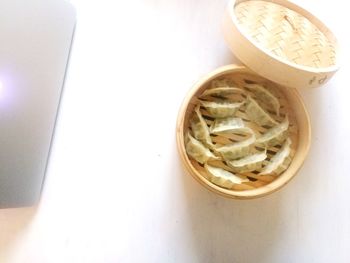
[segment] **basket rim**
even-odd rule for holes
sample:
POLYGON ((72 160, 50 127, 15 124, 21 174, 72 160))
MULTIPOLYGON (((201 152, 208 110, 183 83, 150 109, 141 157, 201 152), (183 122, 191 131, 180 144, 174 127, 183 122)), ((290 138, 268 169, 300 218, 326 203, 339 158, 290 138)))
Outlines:
POLYGON ((337 39, 333 33, 323 22, 310 12, 298 5, 289 1, 285 0, 231 0, 228 4, 228 11, 232 22, 241 35, 245 37, 254 47, 268 56, 278 61, 291 67, 311 73, 326 73, 339 71, 338 70, 340 66, 339 61, 339 45, 337 39), (307 19, 320 30, 323 34, 327 33, 326 37, 330 39, 334 45, 336 50, 336 56, 335 65, 327 67, 321 67, 319 68, 301 65, 285 59, 281 58, 270 51, 260 46, 253 40, 251 36, 246 34, 242 29, 238 21, 234 11, 236 6, 240 3, 249 1, 261 1, 268 2, 283 6, 303 16, 307 19), (302 13, 299 12, 302 11, 302 13))
MULTIPOLYGON (((234 199, 241 199, 241 200, 258 198, 272 193, 278 190, 288 183, 298 172, 302 166, 310 149, 311 141, 311 130, 310 119, 304 103, 299 93, 296 89, 287 89, 296 97, 299 102, 307 123, 306 135, 306 144, 297 147, 303 147, 303 151, 300 158, 297 158, 297 153, 294 157, 290 165, 284 173, 267 185, 250 190, 240 191, 222 188, 214 184, 201 175, 199 171, 192 165, 185 148, 184 135, 184 119, 189 103, 198 90, 204 85, 219 76, 231 73, 240 73, 258 75, 247 67, 234 64, 230 64, 218 68, 200 79, 192 88, 188 93, 181 105, 177 121, 176 132, 177 150, 180 155, 182 163, 193 178, 203 186, 209 190, 222 196, 234 199), (292 164, 295 169, 291 170, 292 164)), ((276 84, 280 87, 282 85, 276 84)))

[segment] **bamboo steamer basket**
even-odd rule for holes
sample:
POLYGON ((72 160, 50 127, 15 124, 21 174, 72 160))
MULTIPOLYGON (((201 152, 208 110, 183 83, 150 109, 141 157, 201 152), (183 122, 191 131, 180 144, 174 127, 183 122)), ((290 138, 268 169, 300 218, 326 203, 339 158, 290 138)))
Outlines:
POLYGON ((239 0, 229 2, 223 21, 223 30, 225 39, 232 51, 246 66, 230 65, 219 68, 205 76, 195 84, 185 98, 179 112, 176 132, 178 151, 185 168, 199 183, 208 189, 222 196, 237 199, 249 199, 258 198, 276 191, 288 183, 297 173, 307 156, 310 147, 311 137, 311 127, 309 117, 302 99, 296 88, 313 88, 321 86, 329 80, 338 69, 337 52, 337 41, 329 29, 323 23, 308 12, 296 5, 284 0, 239 0), (292 161, 289 166, 280 176, 273 178, 266 176, 258 180, 247 188, 237 189, 225 189, 210 182, 204 169, 195 161, 189 158, 186 152, 184 135, 189 126, 189 121, 199 96, 208 88, 212 80, 219 79, 224 77, 230 78, 240 85, 246 81, 250 81, 272 87, 282 92, 287 102, 280 101, 281 105, 287 110, 286 114, 291 115, 292 161))
POLYGON ((337 42, 331 31, 319 20, 307 11, 288 1, 282 0, 273 0, 255 1, 239 0, 230 2, 224 16, 223 28, 225 40, 233 53, 247 66, 259 75, 287 87, 298 88, 311 88, 318 87, 328 81, 339 68, 337 58, 337 42))

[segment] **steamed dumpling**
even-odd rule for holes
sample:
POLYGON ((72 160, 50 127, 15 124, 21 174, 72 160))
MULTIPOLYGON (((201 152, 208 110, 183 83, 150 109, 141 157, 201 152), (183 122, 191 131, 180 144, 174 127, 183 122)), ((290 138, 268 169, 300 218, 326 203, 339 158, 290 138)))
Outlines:
POLYGON ((249 154, 256 140, 255 136, 253 133, 248 139, 223 146, 222 147, 216 148, 216 151, 221 154, 224 159, 229 160, 234 160, 240 158, 249 154))
POLYGON ((209 160, 216 160, 220 159, 220 158, 216 156, 207 148, 199 141, 191 136, 192 135, 188 132, 186 136, 186 150, 189 156, 190 156, 198 162, 202 164, 206 163, 209 160))
POLYGON ((235 85, 233 81, 228 79, 224 79, 218 80, 220 79, 216 79, 211 82, 211 86, 212 88, 225 87, 234 87, 235 85))
POLYGON ((230 102, 222 102, 204 101, 200 101, 200 104, 204 107, 205 107, 209 114, 211 116, 215 118, 222 118, 229 117, 233 116, 236 112, 244 103, 245 102, 238 102, 234 103, 230 102))
POLYGON ((247 100, 246 113, 250 119, 251 120, 256 123, 262 126, 266 125, 270 126, 274 126, 278 124, 254 99, 249 96, 247 100))
POLYGON ((212 95, 217 96, 226 96, 234 94, 241 94, 246 92, 243 89, 235 87, 220 87, 216 88, 207 89, 202 93, 201 97, 212 95))
POLYGON ((262 136, 257 139, 257 143, 259 143, 263 144, 267 146, 274 146, 278 144, 280 144, 285 140, 288 135, 288 131, 289 123, 288 116, 286 116, 285 120, 281 123, 266 131, 262 136))
POLYGON ((261 85, 257 84, 246 84, 245 87, 252 91, 257 97, 260 100, 268 106, 272 108, 277 115, 279 116, 279 112, 280 106, 279 100, 268 90, 261 85))
POLYGON ((243 178, 225 170, 221 168, 214 167, 207 164, 205 164, 205 168, 210 175, 210 181, 215 184, 222 187, 230 189, 231 188, 236 184, 240 184, 244 182, 248 182, 249 181, 247 178, 243 178))
POLYGON ((291 161, 290 155, 291 149, 290 147, 292 142, 290 138, 288 138, 283 145, 279 151, 273 156, 268 164, 263 169, 260 174, 261 175, 273 174, 278 175, 282 173, 283 171, 287 169, 291 161))
POLYGON ((245 128, 245 125, 242 119, 241 118, 229 117, 228 118, 216 119, 215 120, 212 124, 210 128, 210 133, 216 134, 225 133, 233 133, 236 131, 237 131, 241 130, 245 128))
POLYGON ((209 129, 202 115, 201 114, 199 104, 195 109, 195 117, 191 122, 191 127, 195 138, 201 141, 206 145, 209 147, 211 147, 213 146, 210 135, 209 129))
POLYGON ((263 161, 267 158, 266 150, 263 152, 259 153, 255 153, 234 161, 228 161, 227 164, 236 172, 241 173, 252 172, 250 171, 260 170, 262 166, 263 161))

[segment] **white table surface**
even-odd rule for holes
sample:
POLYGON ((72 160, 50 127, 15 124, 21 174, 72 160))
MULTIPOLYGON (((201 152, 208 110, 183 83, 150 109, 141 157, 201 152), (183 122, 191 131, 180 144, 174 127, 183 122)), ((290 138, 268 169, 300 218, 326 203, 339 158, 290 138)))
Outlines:
POLYGON ((220 32, 220 22, 227 1, 197 0, 154 0, 134 1, 104 0, 73 0, 78 12, 78 21, 73 49, 44 190, 40 204, 34 208, 0 210, 0 263, 161 262, 308 262, 350 262, 350 109, 349 14, 344 1, 309 1, 303 5, 322 19, 333 29, 343 47, 343 64, 341 69, 327 85, 318 89, 301 91, 311 117, 313 136, 311 150, 303 168, 295 179, 280 191, 262 199, 250 201, 236 201, 222 198, 204 189, 183 170, 176 150, 175 127, 178 110, 186 93, 199 77, 222 65, 237 62, 228 49, 220 32))

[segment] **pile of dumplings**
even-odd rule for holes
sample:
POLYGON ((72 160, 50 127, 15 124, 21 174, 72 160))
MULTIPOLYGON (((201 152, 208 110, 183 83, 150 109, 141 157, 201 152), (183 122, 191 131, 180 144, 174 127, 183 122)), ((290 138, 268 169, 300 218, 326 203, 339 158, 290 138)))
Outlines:
POLYGON ((194 103, 194 110, 189 120, 188 128, 185 132, 185 144, 187 153, 201 174, 216 185, 227 189, 242 190, 248 190, 268 184, 284 172, 292 161, 292 138, 290 134, 291 124, 287 113, 281 114, 281 108, 280 100, 282 95, 277 93, 271 88, 253 82, 237 85, 229 79, 212 80, 210 87, 206 89, 194 103))

